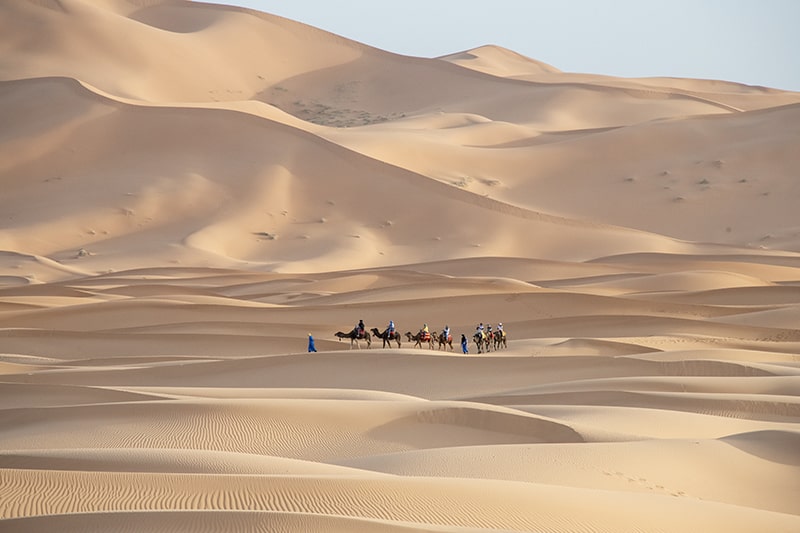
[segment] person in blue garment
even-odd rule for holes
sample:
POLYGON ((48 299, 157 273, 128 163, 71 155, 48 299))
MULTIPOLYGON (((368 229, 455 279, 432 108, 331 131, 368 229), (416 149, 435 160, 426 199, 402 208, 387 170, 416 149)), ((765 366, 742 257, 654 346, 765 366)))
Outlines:
POLYGON ((317 352, 314 339, 311 333, 309 333, 308 336, 308 352, 317 352))
POLYGON ((468 343, 467 339, 464 334, 462 334, 461 339, 461 343, 462 351, 464 354, 468 354, 468 343))

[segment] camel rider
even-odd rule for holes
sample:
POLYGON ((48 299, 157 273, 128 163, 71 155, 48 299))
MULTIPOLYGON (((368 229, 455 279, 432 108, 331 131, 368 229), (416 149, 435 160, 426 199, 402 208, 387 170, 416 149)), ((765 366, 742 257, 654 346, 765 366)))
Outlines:
POLYGON ((486 335, 487 338, 491 338, 492 336, 492 328, 491 324, 487 324, 487 328, 486 335))
POLYGON ((357 333, 358 337, 364 337, 365 333, 365 325, 363 319, 360 319, 358 325, 356 326, 357 328, 357 333))
POLYGON ((430 335, 429 330, 427 323, 424 323, 422 329, 420 330, 422 339, 426 340, 430 339, 430 335))
POLYGON ((393 337, 395 333, 395 325, 393 321, 394 320, 390 320, 387 329, 387 333, 389 337, 393 337))
POLYGON ((445 340, 451 340, 450 333, 450 329, 448 325, 446 325, 443 331, 443 335, 445 340))
POLYGON ((482 322, 477 326, 476 330, 476 334, 479 335, 481 339, 485 339, 484 326, 482 322))
POLYGON ((504 331, 502 322, 500 322, 497 327, 497 333, 501 339, 504 335, 504 331))

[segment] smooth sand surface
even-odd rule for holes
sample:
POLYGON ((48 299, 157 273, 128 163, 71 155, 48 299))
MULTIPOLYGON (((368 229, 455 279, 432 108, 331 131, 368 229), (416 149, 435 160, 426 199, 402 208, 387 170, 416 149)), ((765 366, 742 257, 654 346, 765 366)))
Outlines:
POLYGON ((800 219, 798 213, 800 94, 722 81, 663 78, 631 79, 575 73, 490 45, 429 59, 394 55, 271 14, 212 4, 151 0, 8 0, 0 7, 0 531, 85 532, 313 531, 370 532, 800 532, 800 219), (380 333, 394 320, 401 342, 340 340, 361 319, 380 333), (479 352, 472 338, 477 325, 504 323, 508 343, 479 352), (454 345, 409 341, 425 323, 436 333, 450 325, 454 345), (310 333, 318 352, 306 351, 310 333))

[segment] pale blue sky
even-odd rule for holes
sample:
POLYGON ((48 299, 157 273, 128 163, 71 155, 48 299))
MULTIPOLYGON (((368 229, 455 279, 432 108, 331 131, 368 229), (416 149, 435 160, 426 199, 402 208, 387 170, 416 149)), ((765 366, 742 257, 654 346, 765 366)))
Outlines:
POLYGON ((800 91, 800 0, 337 0, 209 0, 213 2, 244 6, 293 19, 390 52, 421 57, 434 57, 489 44, 499 45, 568 72, 583 72, 627 77, 666 76, 715 79, 800 91))

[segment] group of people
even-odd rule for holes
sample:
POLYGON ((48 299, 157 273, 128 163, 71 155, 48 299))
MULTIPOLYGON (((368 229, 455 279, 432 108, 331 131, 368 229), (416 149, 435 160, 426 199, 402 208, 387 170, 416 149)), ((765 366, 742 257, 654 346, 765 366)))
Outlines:
MULTIPOLYGON (((482 322, 477 325, 475 336, 480 335, 483 340, 492 337, 492 325, 488 324, 484 325, 482 322)), ((357 338, 364 338, 366 333, 366 327, 363 319, 360 319, 354 329, 357 338)), ((426 322, 419 331, 421 340, 426 341, 430 340, 430 331, 426 322)), ((394 321, 390 320, 387 327, 387 331, 389 338, 393 338, 396 334, 396 327, 394 321)), ((463 332, 461 335, 461 346, 463 354, 468 354, 468 340, 463 332)), ((443 332, 444 339, 448 341, 452 341, 451 331, 449 325, 445 325, 443 332)), ((309 337, 308 352, 316 352, 313 336, 309 332, 309 337)), ((499 322, 494 334, 504 335, 503 322, 499 322)))
MULTIPOLYGON (((475 334, 480 336, 484 338, 492 337, 492 325, 488 324, 484 327, 484 323, 480 323, 476 328, 475 334)), ((497 328, 494 333, 502 336, 504 334, 503 325, 501 321, 497 326, 497 328)))
MULTIPOLYGON (((366 327, 362 318, 356 325, 354 329, 357 338, 364 338, 366 331, 366 327)), ((390 338, 396 334, 396 328, 394 323, 391 319, 387 327, 387 332, 390 338)))
MULTIPOLYGON (((420 340, 425 341, 430 341, 430 334, 429 329, 427 323, 424 323, 420 331, 420 340)), ((452 342, 452 336, 451 331, 449 325, 445 325, 442 334, 444 339, 449 342, 452 342)), ((466 337, 462 333, 461 340, 462 353, 468 353, 468 343, 466 337)), ((393 322, 390 321, 390 324, 393 325, 393 322)))
MULTIPOLYGON (((487 323, 485 327, 481 321, 476 328, 476 335, 480 335, 482 339, 489 339, 492 335, 492 325, 487 323)), ((424 323, 419 332, 421 340, 426 341, 430 340, 430 332, 427 323, 424 323)), ((460 341, 463 354, 468 354, 468 339, 462 332, 460 341)), ((445 325, 443 332, 443 338, 451 342, 452 336, 449 325, 445 325)), ((499 322, 494 334, 504 335, 503 323, 499 322)), ((395 329, 394 322, 390 320, 387 329, 390 335, 394 335, 395 329)), ((363 325, 363 320, 358 323, 363 325)))

